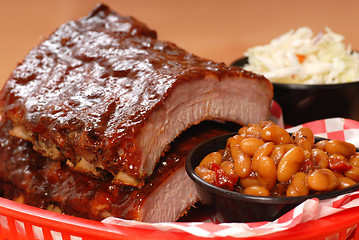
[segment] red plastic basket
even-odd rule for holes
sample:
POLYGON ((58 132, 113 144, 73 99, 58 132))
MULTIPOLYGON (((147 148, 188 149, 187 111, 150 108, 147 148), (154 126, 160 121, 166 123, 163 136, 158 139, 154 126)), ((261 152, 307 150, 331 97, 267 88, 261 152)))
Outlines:
MULTIPOLYGON (((143 240, 162 239, 167 240, 186 239, 201 240, 210 238, 199 237, 185 232, 152 230, 121 226, 88 220, 52 212, 22 204, 6 199, 0 198, 0 233, 1 239, 26 239, 35 240, 39 239, 50 240, 61 239, 65 240, 76 239, 92 240, 99 239, 139 239, 143 240)), ((317 220, 299 224, 293 228, 275 233, 261 236, 241 238, 242 239, 276 239, 280 240, 311 239, 325 239, 333 236, 340 240, 345 239, 359 239, 359 232, 356 227, 359 222, 359 207, 355 207, 317 220)), ((236 239, 234 238, 225 238, 228 239, 236 239)), ((218 237, 216 239, 223 239, 218 237)))

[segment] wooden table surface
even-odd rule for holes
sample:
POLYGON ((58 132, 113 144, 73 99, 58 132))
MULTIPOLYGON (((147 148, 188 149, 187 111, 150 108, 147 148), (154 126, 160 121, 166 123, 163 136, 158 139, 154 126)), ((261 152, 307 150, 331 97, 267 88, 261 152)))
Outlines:
MULTIPOLYGON (((304 0, 298 1, 276 0, 269 1, 259 0, 185 0, 178 1, 164 0, 139 1, 124 0, 102 0, 106 4, 123 15, 131 15, 144 22, 151 28, 156 30, 160 39, 171 41, 191 52, 203 57, 229 64, 242 55, 250 47, 261 44, 266 44, 272 39, 290 30, 303 26, 309 26, 316 32, 321 31, 327 26, 335 32, 345 35, 345 43, 350 44, 353 49, 359 49, 359 0, 345 0, 341 1, 333 0, 304 0)), ((40 40, 46 37, 56 28, 63 23, 86 15, 97 5, 98 1, 92 0, 64 0, 60 1, 32 0, 0 0, 0 28, 1 32, 0 45, 0 86, 2 86, 18 62, 22 60, 31 48, 38 44, 40 40)))

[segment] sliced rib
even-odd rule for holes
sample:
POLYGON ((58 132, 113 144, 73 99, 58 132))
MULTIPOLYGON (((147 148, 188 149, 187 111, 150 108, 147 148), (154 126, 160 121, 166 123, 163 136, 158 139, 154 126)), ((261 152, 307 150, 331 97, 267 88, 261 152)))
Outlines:
POLYGON ((8 134, 11 124, 0 121, 0 139, 2 143, 0 150, 0 190, 1 196, 6 198, 37 207, 94 220, 101 220, 107 217, 118 217, 131 220, 150 222, 174 222, 183 215, 199 200, 199 196, 192 181, 185 172, 184 165, 185 157, 195 145, 213 136, 227 132, 226 128, 216 124, 203 123, 191 129, 171 144, 171 148, 161 160, 154 172, 149 178, 141 189, 135 187, 114 185, 110 180, 105 181, 97 179, 72 171, 64 164, 44 157, 37 152, 33 150, 30 142, 13 137, 8 134))

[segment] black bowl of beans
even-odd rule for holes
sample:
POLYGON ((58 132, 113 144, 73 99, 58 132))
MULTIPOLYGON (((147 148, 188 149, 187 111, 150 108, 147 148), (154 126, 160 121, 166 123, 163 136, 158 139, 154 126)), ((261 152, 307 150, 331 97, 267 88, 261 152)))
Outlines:
POLYGON ((221 215, 224 222, 246 222, 273 221, 298 205, 308 199, 315 198, 322 200, 336 197, 359 189, 359 153, 354 145, 343 141, 326 139, 314 137, 312 131, 306 127, 290 134, 284 129, 268 121, 242 127, 238 132, 217 136, 194 147, 187 157, 186 164, 186 170, 191 179, 195 182, 197 189, 200 194, 202 204, 221 215))
MULTIPOLYGON (((354 82, 329 84, 318 84, 286 83, 272 82, 274 94, 273 99, 282 107, 284 122, 288 125, 292 126, 315 120, 336 117, 342 117, 350 119, 359 120, 359 108, 357 107, 359 100, 359 81, 354 82)), ((237 60, 230 65, 234 66, 244 67, 248 63, 248 59, 245 57, 237 60)))

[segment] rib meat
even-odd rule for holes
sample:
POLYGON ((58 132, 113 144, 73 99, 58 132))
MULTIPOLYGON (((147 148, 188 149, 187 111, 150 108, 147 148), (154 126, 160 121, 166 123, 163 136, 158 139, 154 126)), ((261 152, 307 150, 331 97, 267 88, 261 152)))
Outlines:
POLYGON ((0 191, 3 197, 33 206, 61 212, 67 214, 95 220, 101 220, 107 217, 111 216, 140 221, 153 222, 170 222, 175 221, 181 216, 193 205, 198 201, 199 197, 192 181, 185 172, 184 165, 185 157, 194 146, 212 136, 227 132, 226 128, 221 125, 210 123, 203 123, 190 129, 171 144, 171 148, 161 160, 154 172, 147 180, 145 186, 140 189, 135 187, 114 185, 111 181, 99 180, 70 170, 66 164, 60 164, 60 161, 54 161, 44 157, 37 152, 33 150, 30 142, 9 136, 8 131, 11 127, 10 123, 0 122, 0 140, 2 144, 0 150, 0 191))
POLYGON ((220 119, 243 124, 254 123, 267 119, 273 93, 271 85, 267 79, 236 67, 230 68, 222 64, 198 57, 185 51, 172 43, 158 40, 155 32, 142 23, 131 17, 123 17, 103 5, 100 5, 86 17, 62 25, 46 40, 32 50, 14 71, 6 83, 0 97, 0 108, 3 118, 11 120, 14 127, 11 131, 12 135, 32 142, 35 150, 52 159, 66 161, 68 165, 77 171, 89 173, 102 178, 111 173, 114 183, 136 186, 142 186, 146 177, 152 174, 155 166, 166 147, 173 139, 190 126, 205 120, 220 119))

